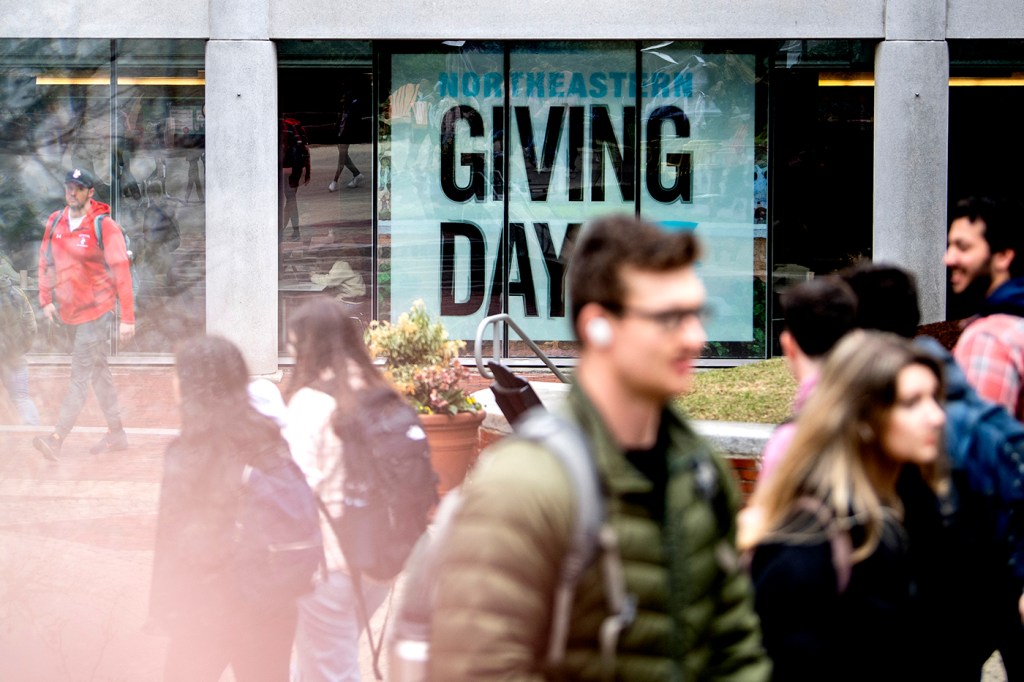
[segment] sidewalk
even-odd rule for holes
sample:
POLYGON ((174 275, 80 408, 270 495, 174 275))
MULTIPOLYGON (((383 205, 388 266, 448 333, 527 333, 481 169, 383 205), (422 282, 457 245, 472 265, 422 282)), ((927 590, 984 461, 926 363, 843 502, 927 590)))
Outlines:
MULTIPOLYGON (((172 393, 170 367, 112 367, 131 447, 125 451, 91 456, 89 448, 105 431, 102 415, 91 396, 62 450, 60 463, 49 463, 31 445, 32 436, 50 431, 68 380, 65 366, 32 366, 30 387, 42 415, 43 427, 14 426, 17 416, 5 393, 0 390, 0 679, 4 682, 160 682, 166 645, 164 637, 147 635, 140 630, 146 621, 163 453, 180 425, 172 393)), ((364 638, 362 656, 364 680, 373 680, 370 654, 364 638)), ((229 671, 222 682, 234 680, 229 671)))

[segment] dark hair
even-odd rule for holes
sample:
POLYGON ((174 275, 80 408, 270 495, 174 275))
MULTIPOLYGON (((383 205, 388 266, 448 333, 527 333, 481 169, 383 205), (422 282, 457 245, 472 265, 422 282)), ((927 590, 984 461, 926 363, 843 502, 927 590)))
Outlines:
POLYGON ((370 358, 364 341, 360 322, 348 315, 344 307, 333 298, 322 296, 313 299, 301 306, 289 321, 288 328, 295 338, 295 370, 289 382, 286 394, 288 398, 302 387, 313 386, 333 395, 340 406, 348 406, 351 397, 349 374, 353 366, 358 369, 361 378, 367 386, 387 385, 370 358), (325 370, 329 370, 334 378, 325 384, 323 377, 325 370))
POLYGON ((920 311, 916 283, 912 274, 897 266, 863 262, 837 273, 853 291, 857 299, 857 313, 855 325, 862 329, 890 332, 906 338, 915 338, 920 320, 920 311))
POLYGON ((181 438, 187 445, 213 449, 223 449, 228 443, 233 446, 225 450, 225 455, 236 454, 246 461, 267 447, 250 448, 242 443, 256 443, 264 446, 281 437, 280 430, 274 421, 258 412, 252 405, 248 394, 249 372, 241 351, 231 342, 219 336, 198 336, 185 341, 178 347, 175 357, 182 416, 181 438))
POLYGON ((848 332, 855 327, 857 308, 857 298, 848 285, 837 277, 823 277, 800 283, 787 288, 780 296, 780 306, 785 325, 802 351, 811 358, 823 357, 848 332))
POLYGON ((950 214, 950 225, 953 221, 964 218, 973 223, 980 220, 983 224, 982 234, 988 245, 991 253, 997 253, 1011 248, 1016 254, 1010 265, 1010 274, 1013 278, 1024 276, 1024 230, 1020 224, 1021 214, 1014 202, 999 198, 972 196, 957 201, 950 214))
POLYGON ((628 215, 615 215, 594 220, 585 230, 572 252, 568 275, 574 329, 580 311, 588 303, 595 302, 615 308, 622 305, 625 294, 621 273, 625 267, 647 272, 665 272, 693 265, 699 257, 699 244, 691 231, 669 232, 653 224, 628 215))

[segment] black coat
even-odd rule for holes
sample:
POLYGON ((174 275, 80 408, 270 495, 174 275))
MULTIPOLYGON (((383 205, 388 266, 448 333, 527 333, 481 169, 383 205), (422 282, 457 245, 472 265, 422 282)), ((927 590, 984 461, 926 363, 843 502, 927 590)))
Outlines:
MULTIPOLYGON (((914 670, 921 649, 908 544, 902 528, 895 521, 887 523, 882 541, 870 556, 852 566, 847 587, 841 592, 832 556, 832 544, 823 534, 812 531, 821 526, 809 517, 802 520, 811 533, 806 542, 790 543, 769 542, 758 546, 753 555, 751 569, 755 587, 755 605, 762 622, 764 644, 774 664, 773 680, 792 682, 807 680, 896 680, 919 679, 914 670)), ((864 528, 857 525, 849 533, 855 548, 864 538, 864 528)))

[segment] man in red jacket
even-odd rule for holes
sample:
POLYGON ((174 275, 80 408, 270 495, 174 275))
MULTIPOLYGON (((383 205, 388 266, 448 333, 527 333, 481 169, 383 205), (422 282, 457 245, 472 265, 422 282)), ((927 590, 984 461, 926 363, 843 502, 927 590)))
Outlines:
POLYGON ((48 460, 57 461, 64 440, 71 430, 85 402, 90 384, 108 424, 108 432, 91 450, 92 454, 128 448, 127 437, 122 424, 119 403, 107 360, 110 327, 114 320, 116 303, 120 301, 121 315, 119 334, 123 343, 134 337, 134 306, 129 258, 121 228, 109 217, 110 207, 94 199, 94 179, 89 172, 77 168, 68 172, 65 181, 66 208, 51 215, 46 224, 39 257, 39 303, 49 323, 68 325, 74 334, 69 388, 62 403, 54 433, 47 437, 35 437, 33 444, 48 460), (103 216, 100 225, 102 240, 98 241, 95 227, 97 216, 103 216))

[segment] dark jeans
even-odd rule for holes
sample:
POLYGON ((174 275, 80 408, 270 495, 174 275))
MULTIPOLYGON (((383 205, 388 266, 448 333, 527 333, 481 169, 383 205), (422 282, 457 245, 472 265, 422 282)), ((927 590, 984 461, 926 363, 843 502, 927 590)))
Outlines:
POLYGON ((71 359, 71 373, 69 387, 61 406, 55 431, 62 437, 70 433, 85 403, 90 384, 110 430, 117 431, 122 429, 121 414, 116 391, 107 360, 110 347, 110 331, 114 318, 112 311, 91 322, 71 326, 74 336, 71 359))

